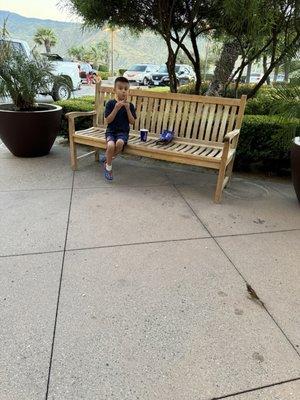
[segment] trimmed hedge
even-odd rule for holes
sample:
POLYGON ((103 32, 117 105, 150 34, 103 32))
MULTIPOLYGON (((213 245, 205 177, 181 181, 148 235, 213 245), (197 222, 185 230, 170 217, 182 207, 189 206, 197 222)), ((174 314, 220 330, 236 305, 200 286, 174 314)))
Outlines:
MULTIPOLYGON (((245 112, 246 115, 272 115, 279 114, 280 106, 282 104, 282 100, 274 100, 272 93, 274 90, 272 87, 264 85, 257 94, 257 96, 247 101, 245 112)), ((238 93, 238 98, 243 94, 248 94, 253 86, 252 84, 241 84, 238 93)), ((190 84, 179 87, 179 93, 192 94, 194 91, 194 84, 190 84)), ((227 91, 226 97, 234 97, 234 89, 232 84, 227 91)), ((201 88, 201 94, 205 94, 208 86, 208 82, 204 82, 201 88)), ((288 89, 289 86, 286 84, 284 85, 280 84, 288 89)))
MULTIPOLYGON (((91 111, 95 109, 95 100, 94 96, 87 96, 78 98, 55 102, 62 107, 63 111, 63 116, 61 124, 60 134, 64 136, 68 136, 68 123, 66 117, 65 119, 65 114, 69 112, 76 111, 91 111)), ((91 117, 80 117, 75 120, 76 125, 76 129, 85 129, 91 127, 91 117)))
POLYGON ((98 74, 101 78, 103 80, 107 80, 109 76, 109 72, 101 71, 99 71, 98 74))
MULTIPOLYGON (((296 134, 300 136, 300 121, 296 119, 288 121, 281 120, 280 116, 256 115, 245 115, 242 126, 236 158, 235 169, 246 170, 250 169, 251 164, 256 163, 261 164, 263 170, 270 171, 278 173, 282 166, 289 166, 289 151, 292 139, 296 134)), ((94 109, 94 96, 88 96, 80 98, 57 102, 63 109, 63 114, 73 111, 90 111, 94 109)), ((83 117, 76 119, 76 129, 85 129, 91 126, 91 117, 83 117)), ((63 118, 61 133, 63 135, 67 135, 67 120, 63 118)))
POLYGON ((243 121, 239 142, 237 150, 235 169, 244 170, 250 170, 253 163, 260 164, 262 170, 271 172, 280 173, 280 168, 289 166, 290 150, 293 136, 300 134, 299 124, 300 120, 296 119, 285 121, 279 116, 257 115, 245 115, 243 121))
MULTIPOLYGON (((179 86, 178 91, 179 93, 188 94, 195 94, 195 83, 193 82, 186 85, 179 86)), ((244 94, 247 95, 250 93, 254 86, 253 84, 240 84, 237 93, 237 97, 242 97, 240 96, 244 94)), ((235 89, 234 91, 235 86, 234 84, 230 84, 227 89, 225 98, 226 97, 234 98, 235 96, 235 89)), ((207 81, 202 83, 201 88, 201 92, 200 94, 204 95, 206 92, 210 83, 210 82, 207 81)), ((261 92, 269 89, 265 86, 261 88, 261 92)), ((221 94, 224 95, 224 93, 221 94)))
POLYGON ((98 71, 101 72, 109 72, 108 66, 103 64, 100 64, 98 67, 98 71))

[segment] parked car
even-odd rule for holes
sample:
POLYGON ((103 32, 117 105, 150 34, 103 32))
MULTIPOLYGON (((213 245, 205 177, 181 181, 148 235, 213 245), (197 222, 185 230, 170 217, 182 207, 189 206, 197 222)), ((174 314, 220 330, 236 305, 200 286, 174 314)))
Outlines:
MULTIPOLYGON (((187 84, 195 80, 196 76, 195 77, 195 73, 193 70, 189 65, 181 64, 176 64, 175 67, 175 71, 177 78, 177 84, 179 85, 183 84, 187 84)), ((152 81, 151 83, 156 86, 169 86, 170 82, 169 76, 166 65, 162 65, 157 72, 152 75, 152 81)))
POLYGON ((159 68, 159 65, 151 64, 136 64, 132 66, 128 69, 128 70, 124 72, 123 76, 129 80, 131 82, 136 82, 143 85, 147 86, 151 80, 152 74, 156 72, 159 68))
MULTIPOLYGON (((54 84, 49 85, 49 90, 45 93, 40 93, 45 95, 50 94, 55 101, 68 99, 70 96, 72 91, 78 90, 80 88, 81 82, 77 63, 68 61, 64 61, 63 58, 55 54, 53 55, 44 53, 44 57, 45 56, 52 61, 53 69, 52 73, 56 78, 54 84)), ((32 58, 32 54, 28 44, 24 40, 6 39, 0 39, 3 40, 11 42, 12 46, 23 53, 29 58, 32 58)))

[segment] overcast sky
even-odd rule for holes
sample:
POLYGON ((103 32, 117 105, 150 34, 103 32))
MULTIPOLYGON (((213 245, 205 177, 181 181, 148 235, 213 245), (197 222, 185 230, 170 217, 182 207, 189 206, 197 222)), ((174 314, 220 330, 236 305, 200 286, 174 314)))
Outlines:
POLYGON ((63 3, 63 1, 55 0, 0 0, 0 9, 14 12, 26 17, 32 17, 44 19, 51 19, 55 20, 64 21, 76 22, 76 18, 68 14, 66 10, 62 10, 59 5, 63 3))

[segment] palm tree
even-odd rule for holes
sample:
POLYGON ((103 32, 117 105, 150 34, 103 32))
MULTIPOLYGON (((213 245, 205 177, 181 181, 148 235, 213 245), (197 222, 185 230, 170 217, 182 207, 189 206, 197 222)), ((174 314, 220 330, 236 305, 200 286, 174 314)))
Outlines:
POLYGON ((87 50, 84 46, 74 46, 69 49, 68 50, 68 55, 77 61, 84 61, 86 60, 86 56, 87 50))
POLYGON ((274 101, 274 113, 279 114, 282 120, 296 119, 300 119, 300 70, 295 72, 295 76, 292 83, 287 85, 281 85, 274 88, 273 92, 272 97, 274 101))
POLYGON ((47 53, 51 53, 51 47, 55 46, 58 40, 56 35, 52 29, 44 28, 39 28, 36 33, 34 37, 34 42, 38 44, 39 45, 44 45, 47 53))

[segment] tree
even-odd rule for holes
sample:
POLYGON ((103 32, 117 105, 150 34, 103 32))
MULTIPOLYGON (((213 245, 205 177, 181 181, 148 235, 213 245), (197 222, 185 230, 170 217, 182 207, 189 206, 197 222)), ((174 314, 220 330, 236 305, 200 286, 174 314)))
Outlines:
POLYGON ((199 95, 200 91, 202 78, 201 71, 201 62, 199 49, 197 40, 200 35, 208 34, 212 29, 208 22, 209 18, 216 17, 219 13, 219 0, 208 0, 204 1, 200 0, 185 0, 181 2, 176 2, 178 9, 177 13, 182 21, 183 28, 187 30, 188 36, 190 40, 192 49, 190 49, 180 35, 180 27, 172 32, 171 39, 178 47, 184 51, 194 68, 196 76, 195 89, 195 93, 199 95))
POLYGON ((47 53, 51 53, 51 47, 55 46, 58 41, 58 39, 56 35, 52 29, 44 28, 39 28, 36 33, 34 37, 34 42, 38 44, 39 45, 44 45, 47 53))
POLYGON ((81 61, 92 62, 93 64, 100 65, 98 64, 108 65, 109 59, 109 47, 107 41, 103 41, 98 43, 93 44, 89 47, 79 46, 74 46, 68 49, 68 55, 76 60, 81 61))
POLYGON ((205 95, 214 96, 218 96, 223 88, 225 83, 227 82, 231 74, 239 54, 238 46, 235 40, 228 40, 224 43, 220 58, 216 64, 214 75, 213 79, 205 95))
POLYGON ((83 46, 74 46, 68 49, 68 55, 74 59, 78 61, 85 61, 86 48, 83 46))
MULTIPOLYGON (((233 72, 227 82, 223 81, 221 86, 226 87, 231 81, 235 80, 236 93, 245 67, 263 55, 270 54, 268 66, 265 62, 265 70, 262 78, 255 86, 247 97, 250 98, 254 96, 259 89, 266 81, 276 66, 282 64, 286 56, 291 57, 299 47, 300 33, 299 24, 298 0, 242 0, 238 3, 233 0, 223 0, 221 10, 222 17, 216 26, 216 30, 224 35, 235 39, 237 51, 242 59, 241 63, 237 69, 233 72)), ((222 55, 218 63, 223 64, 222 55)))
POLYGON ((168 70, 170 81, 170 88, 172 92, 177 92, 177 77, 175 71, 175 64, 179 49, 183 49, 192 63, 194 67, 197 77, 196 85, 200 88, 201 81, 200 62, 200 58, 196 40, 199 33, 200 21, 209 1, 191 0, 129 0, 121 2, 118 0, 113 0, 108 3, 103 0, 88 0, 84 1, 78 0, 69 0, 69 4, 72 10, 83 18, 86 25, 101 27, 106 24, 116 25, 122 27, 128 27, 135 32, 139 32, 148 29, 162 37, 166 44, 168 51, 168 58, 166 63, 168 70), (184 40, 189 37, 192 45, 193 53, 184 44, 184 40))

